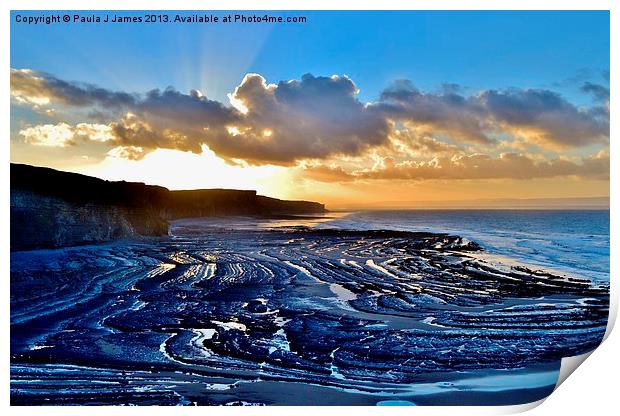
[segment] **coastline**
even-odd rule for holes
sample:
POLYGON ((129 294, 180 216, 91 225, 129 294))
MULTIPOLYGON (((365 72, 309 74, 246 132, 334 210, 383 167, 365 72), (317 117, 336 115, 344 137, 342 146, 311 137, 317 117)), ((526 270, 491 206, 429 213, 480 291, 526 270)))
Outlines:
MULTIPOLYGON (((594 349, 604 333, 606 290, 584 281, 509 269, 502 270, 475 257, 479 249, 458 237, 441 234, 389 231, 353 231, 287 226, 270 229, 212 229, 206 234, 181 232, 173 236, 61 249, 12 253, 12 385, 14 401, 34 399, 35 384, 24 384, 32 370, 43 374, 57 371, 49 364, 98 365, 105 373, 84 369, 79 376, 86 380, 138 380, 143 369, 159 368, 150 381, 109 387, 103 384, 97 399, 88 392, 68 389, 74 400, 104 400, 112 390, 128 392, 140 388, 144 393, 141 403, 183 400, 208 404, 238 402, 280 404, 275 393, 305 391, 305 397, 332 403, 374 404, 401 399, 417 404, 452 404, 484 400, 499 404, 517 404, 519 400, 539 399, 552 392, 560 357, 594 349), (201 394, 178 383, 185 378, 207 385, 201 394), (28 296, 33 285, 47 288, 36 301, 28 296), (52 308, 44 299, 50 295, 55 301, 52 308), (167 380, 167 370, 178 374, 167 380), (533 385, 517 386, 519 379, 533 385), (456 277, 467 271, 467 280, 456 277), (40 328, 34 337, 30 328, 40 328), (371 353, 371 359, 358 358, 371 353)), ((74 383, 74 373, 61 371, 58 383, 74 383)))

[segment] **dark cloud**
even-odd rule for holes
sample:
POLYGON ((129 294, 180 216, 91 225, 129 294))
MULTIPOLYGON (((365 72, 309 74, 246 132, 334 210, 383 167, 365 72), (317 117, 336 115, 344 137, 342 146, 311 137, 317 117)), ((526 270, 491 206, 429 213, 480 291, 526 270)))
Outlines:
POLYGON ((605 103, 609 101, 610 97, 610 91, 607 87, 589 82, 587 82, 582 85, 581 90, 592 95, 597 101, 605 103))
MULTIPOLYGON (((441 153, 452 149, 445 141, 471 143, 488 147, 496 145, 499 137, 515 137, 541 145, 558 147, 581 146, 606 141, 609 135, 608 111, 603 107, 578 108, 556 93, 546 90, 487 90, 474 95, 463 95, 457 85, 447 85, 438 93, 421 92, 408 80, 398 81, 384 91, 377 102, 366 104, 357 99, 357 86, 346 76, 318 77, 306 73, 300 80, 281 81, 277 84, 269 84, 258 74, 247 74, 231 96, 231 106, 206 98, 198 90, 185 94, 171 88, 135 94, 108 90, 91 85, 64 81, 50 75, 27 70, 11 70, 11 94, 16 101, 36 106, 60 104, 85 110, 99 123, 108 125, 114 133, 114 139, 105 142, 112 146, 134 146, 142 149, 137 157, 158 148, 174 149, 200 153, 204 144, 220 156, 230 160, 239 159, 258 164, 270 163, 288 165, 304 159, 324 159, 338 155, 357 156, 369 150, 388 145, 401 127, 416 130, 417 140, 410 140, 410 149, 441 153)), ((594 84, 585 84, 584 91, 600 96, 606 91, 594 84)))
POLYGON ((130 107, 132 112, 137 115, 141 115, 145 118, 156 118, 173 121, 178 124, 202 128, 215 127, 240 121, 240 116, 234 108, 226 107, 217 101, 209 100, 197 91, 193 90, 188 94, 181 93, 170 87, 162 91, 157 89, 150 91, 140 100, 130 107))
POLYGON ((246 76, 233 95, 233 102, 238 102, 248 110, 237 126, 241 133, 231 137, 217 137, 208 144, 218 154, 250 160, 264 160, 276 163, 287 163, 296 159, 313 158, 323 158, 336 154, 357 155, 369 148, 387 143, 390 130, 388 122, 383 115, 360 102, 356 97, 357 88, 348 77, 315 77, 309 74, 304 75, 301 80, 284 81, 270 85, 259 75, 251 74, 246 76))
POLYGON ((232 96, 237 108, 208 99, 195 90, 186 95, 170 88, 163 91, 153 90, 142 96, 109 91, 88 85, 68 83, 48 75, 26 70, 13 70, 11 74, 12 95, 23 102, 38 104, 46 101, 79 107, 95 107, 90 112, 100 121, 106 109, 119 108, 130 114, 119 120, 109 120, 117 138, 117 144, 125 146, 137 146, 147 149, 165 148, 199 152, 204 143, 220 156, 231 159, 236 158, 258 163, 290 164, 299 159, 312 158, 323 158, 336 154, 356 155, 370 147, 387 143, 390 129, 388 120, 356 99, 357 89, 348 77, 315 77, 309 74, 304 75, 301 80, 283 81, 275 85, 268 85, 260 75, 250 74, 245 77, 232 96))
POLYGON ((434 131, 475 143, 492 143, 496 134, 507 133, 533 141, 540 145, 548 145, 558 147, 581 146, 604 141, 609 135, 609 123, 605 117, 600 117, 600 113, 581 109, 570 103, 558 94, 548 90, 531 89, 485 90, 476 95, 464 96, 454 92, 424 93, 416 89, 410 81, 400 81, 391 87, 385 90, 381 96, 381 103, 377 104, 388 116, 430 126, 434 131))
POLYGON ((480 108, 466 98, 454 92, 424 93, 415 88, 410 80, 399 80, 381 93, 380 101, 373 105, 379 111, 383 111, 386 117, 403 121, 404 120, 428 126, 436 132, 445 134, 458 139, 470 142, 488 144, 495 141, 484 133, 485 127, 485 121, 480 108))
POLYGON ((108 108, 112 107, 116 108, 130 106, 135 104, 137 99, 135 95, 123 92, 115 92, 89 84, 73 83, 62 80, 48 74, 35 72, 30 70, 17 70, 11 69, 11 91, 12 95, 33 98, 45 99, 67 105, 83 107, 87 106, 98 105, 108 108))
POLYGON ((475 98, 483 107, 491 119, 509 127, 525 130, 524 134, 544 143, 561 147, 574 146, 582 146, 604 141, 609 135, 609 121, 592 115, 587 109, 581 109, 570 103, 558 94, 547 90, 513 90, 504 91, 486 91, 475 98))

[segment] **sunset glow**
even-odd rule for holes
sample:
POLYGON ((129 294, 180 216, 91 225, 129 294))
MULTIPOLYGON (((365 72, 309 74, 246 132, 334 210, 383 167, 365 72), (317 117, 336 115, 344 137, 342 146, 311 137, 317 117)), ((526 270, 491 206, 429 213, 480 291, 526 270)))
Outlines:
MULTIPOLYGON (((393 73, 370 74, 352 62, 329 65, 321 51, 311 52, 315 66, 302 56, 279 65, 266 59, 296 30, 292 27, 266 32, 264 28, 254 29, 262 45, 253 62, 233 64, 236 81, 229 74, 203 75, 209 78, 194 84, 195 73, 204 73, 204 56, 196 66, 187 56, 179 57, 179 66, 160 66, 166 80, 178 79, 177 72, 188 74, 180 84, 161 84, 161 74, 145 72, 135 87, 127 86, 130 77, 119 83, 80 67, 64 68, 40 68, 30 54, 18 55, 12 59, 11 86, 12 112, 11 161, 89 174, 106 179, 139 181, 172 189, 225 188, 252 189, 273 197, 320 200, 332 208, 375 207, 463 206, 463 201, 506 199, 609 197, 609 128, 608 49, 603 41, 576 48, 579 36, 565 36, 548 44, 561 56, 562 66, 545 64, 514 42, 511 47, 521 54, 519 71, 512 70, 513 59, 484 54, 471 45, 479 75, 453 71, 450 62, 458 56, 456 41, 438 56, 431 35, 413 27, 411 35, 427 39, 417 58, 392 55, 389 67, 399 69, 393 73), (443 62, 441 83, 423 77, 420 62, 425 58, 443 62), (575 50, 590 57, 582 62, 575 50), (542 68, 555 68, 553 73, 540 73, 542 68)), ((197 47, 214 49, 221 29, 196 27, 201 39, 197 47)), ((535 37, 550 24, 544 13, 526 29, 535 37)), ((557 30, 573 31, 570 13, 552 19, 557 30)), ((97 47, 102 50, 123 49, 121 38, 97 47)), ((308 43, 324 36, 321 32, 304 32, 308 43)), ((385 54, 377 45, 372 50, 350 52, 361 57, 366 53, 385 54)), ((163 37, 162 28, 155 24, 148 34, 163 37)), ((53 33, 61 45, 69 32, 53 33)), ((398 40, 402 52, 417 48, 398 40)), ((591 31, 599 17, 593 14, 587 30, 591 31)), ((379 73, 386 68, 370 62, 370 68, 379 73)), ((515 41, 498 36, 497 45, 515 41)), ((503 18, 495 14, 490 22, 497 25, 503 18)), ((139 39, 146 35, 144 29, 132 35, 139 39)), ((338 37, 348 39, 344 27, 338 37)), ((397 18, 386 12, 382 19, 397 18)), ((449 29, 457 33, 458 23, 449 29)), ((229 60, 237 54, 231 48, 229 60)))

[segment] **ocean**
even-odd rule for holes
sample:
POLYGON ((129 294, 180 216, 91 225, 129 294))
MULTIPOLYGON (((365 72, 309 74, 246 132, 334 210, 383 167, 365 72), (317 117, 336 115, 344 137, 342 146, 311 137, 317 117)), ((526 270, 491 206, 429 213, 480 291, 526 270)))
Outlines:
POLYGON ((608 210, 408 210, 404 211, 370 211, 354 212, 316 225, 317 228, 333 228, 357 230, 384 229, 410 231, 422 231, 448 233, 465 237, 479 244, 488 252, 514 261, 579 277, 586 278, 598 283, 609 282, 610 260, 610 218, 608 210))

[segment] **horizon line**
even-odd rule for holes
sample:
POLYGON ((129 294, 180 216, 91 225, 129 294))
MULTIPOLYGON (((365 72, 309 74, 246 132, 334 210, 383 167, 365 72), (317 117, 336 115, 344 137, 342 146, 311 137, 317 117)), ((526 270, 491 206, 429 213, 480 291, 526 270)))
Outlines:
MULTIPOLYGON (((357 205, 353 204, 329 204, 335 207, 329 208, 325 202, 318 201, 326 206, 327 210, 331 212, 362 211, 383 211, 444 209, 449 210, 475 210, 479 209, 492 210, 610 210, 610 196, 600 196, 582 197, 576 196, 574 197, 549 197, 527 198, 485 198, 431 201, 427 200, 415 201, 388 201, 357 205), (551 205, 538 205, 534 203, 547 202, 551 205), (567 204, 557 204, 563 201, 567 204)), ((89 175, 69 170, 62 170, 47 166, 35 165, 10 161, 10 164, 28 166, 46 169, 94 178, 109 182, 121 182, 136 183, 164 188, 170 191, 224 190, 245 191, 255 192, 259 196, 258 189, 221 188, 223 187, 213 188, 173 189, 159 184, 124 180, 110 180, 93 175, 89 175)), ((260 195, 278 199, 284 198, 265 195, 260 195)))

